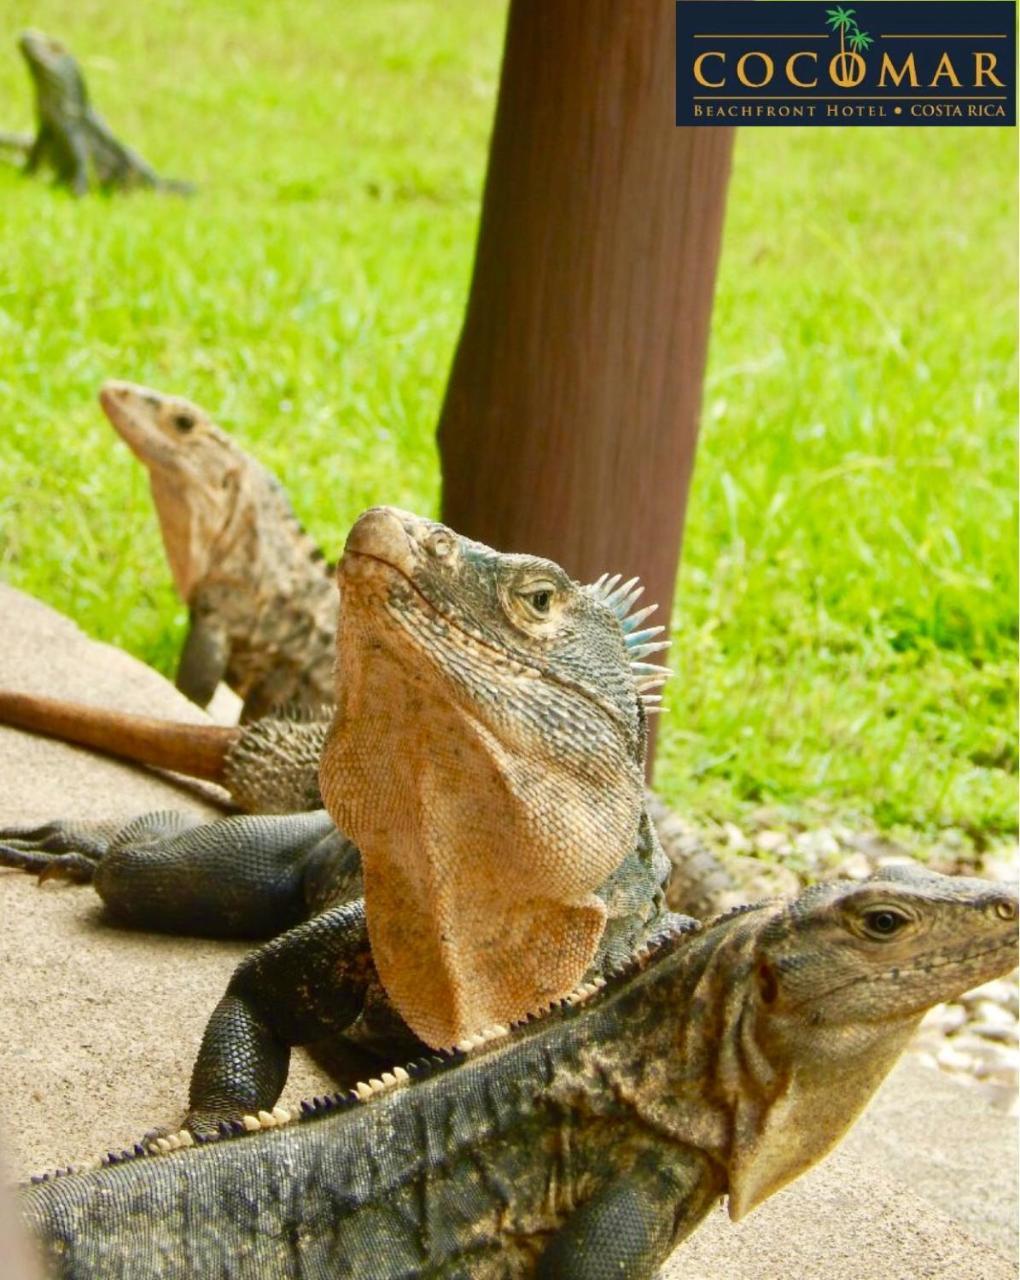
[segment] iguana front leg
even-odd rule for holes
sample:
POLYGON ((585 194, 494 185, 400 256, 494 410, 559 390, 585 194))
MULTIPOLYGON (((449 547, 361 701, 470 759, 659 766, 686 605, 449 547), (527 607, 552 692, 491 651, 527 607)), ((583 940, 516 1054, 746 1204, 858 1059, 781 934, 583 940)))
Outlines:
POLYGON ((223 1122, 273 1108, 286 1081, 291 1047, 344 1031, 361 1014, 370 985, 377 981, 369 944, 362 900, 325 911, 251 953, 238 967, 207 1026, 193 1071, 185 1126, 195 1132, 210 1132, 223 1122))
POLYGON ((24 173, 29 174, 36 172, 45 159, 47 152, 51 151, 54 145, 52 128, 47 124, 41 124, 30 148, 25 162, 24 173))
POLYGON ((322 884, 336 883, 349 862, 356 870, 357 852, 343 840, 325 811, 291 815, 241 816, 210 823, 180 813, 162 812, 135 819, 111 836, 109 824, 53 823, 32 829, 22 827, 0 830, 0 864, 43 873, 48 869, 63 870, 80 880, 90 880, 114 916, 134 926, 217 937, 267 937, 291 927, 323 900, 322 884))
POLYGON ((66 178, 74 195, 80 197, 88 193, 89 187, 89 150, 82 129, 77 126, 66 130, 66 143, 67 159, 66 178))
POLYGON ((543 1253, 535 1270, 536 1280, 651 1280, 674 1247, 695 1228, 724 1189, 722 1175, 702 1153, 692 1149, 665 1163, 660 1148, 601 1186, 562 1226, 543 1253))
POLYGON ((230 642, 226 627, 215 615, 193 606, 190 613, 189 629, 179 660, 175 681, 176 687, 192 701, 203 707, 207 705, 226 672, 230 656, 230 642))

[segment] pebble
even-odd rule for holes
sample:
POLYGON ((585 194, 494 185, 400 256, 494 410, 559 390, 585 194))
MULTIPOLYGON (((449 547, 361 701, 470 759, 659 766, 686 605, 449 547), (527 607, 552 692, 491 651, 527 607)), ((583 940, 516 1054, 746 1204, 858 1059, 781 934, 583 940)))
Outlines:
POLYGON ((959 1034, 949 1043, 957 1055, 961 1055, 974 1065, 976 1074, 986 1074, 990 1071, 997 1071, 1017 1073, 1011 1061, 1013 1056, 1003 1049, 1001 1045, 988 1041, 968 1032, 959 1034))
POLYGON ((840 845, 832 832, 823 828, 819 830, 809 830, 798 834, 794 840, 794 848, 810 863, 816 864, 829 862, 840 854, 840 845))
POLYGON ((1018 996, 1020 996, 1020 987, 1014 975, 1013 980, 997 979, 976 988, 960 997, 960 1002, 965 1005, 976 1005, 985 1000, 1009 1010, 1015 1018, 1018 1012, 1018 996))
POLYGON ((949 1035, 958 1030, 967 1020, 967 1012, 961 1005, 953 1003, 935 1006, 925 1017, 922 1025, 923 1029, 933 1028, 943 1035, 949 1035))
POLYGON ((982 999, 975 1004, 974 1011, 977 1019, 983 1023, 1001 1027, 1015 1027, 1017 1019, 1006 1007, 987 999, 982 999))
POLYGON ((951 1043, 946 1042, 938 1050, 935 1055, 936 1062, 942 1067, 949 1071, 965 1071, 971 1069, 971 1059, 965 1054, 954 1048, 951 1043))
POLYGON ((725 822, 723 826, 723 833, 726 841, 727 847, 735 853, 740 854, 745 853, 751 849, 751 843, 743 832, 733 822, 725 822))
POLYGON ((856 852, 850 854, 842 859, 838 867, 838 874, 843 877, 855 880, 863 880, 872 874, 873 868, 871 863, 865 854, 861 852, 856 852))
POLYGON ((1020 1039, 1020 1029, 1014 1019, 1007 1023, 979 1021, 970 1024, 970 1030, 974 1035, 1003 1044, 1017 1044, 1020 1039))

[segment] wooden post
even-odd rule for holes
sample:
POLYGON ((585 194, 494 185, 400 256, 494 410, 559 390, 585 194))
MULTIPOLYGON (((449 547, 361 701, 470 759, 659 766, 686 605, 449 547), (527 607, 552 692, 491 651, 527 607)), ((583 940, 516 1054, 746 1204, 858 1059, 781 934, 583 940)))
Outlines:
POLYGON ((503 66, 469 303, 439 422, 444 522, 497 548, 546 554, 583 581, 606 571, 640 575, 666 622, 675 586, 687 492, 693 462, 710 317, 732 143, 732 129, 674 127, 674 7, 667 0, 511 0, 503 66))

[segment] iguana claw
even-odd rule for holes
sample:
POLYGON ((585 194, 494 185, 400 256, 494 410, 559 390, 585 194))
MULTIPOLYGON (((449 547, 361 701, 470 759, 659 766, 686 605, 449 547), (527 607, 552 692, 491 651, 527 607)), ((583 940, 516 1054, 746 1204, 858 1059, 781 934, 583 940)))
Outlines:
POLYGON ((0 829, 0 865, 37 874, 40 881, 56 877, 64 878, 81 883, 91 882, 101 859, 107 851, 117 827, 116 823, 73 823, 57 820, 41 824, 23 824, 0 829))

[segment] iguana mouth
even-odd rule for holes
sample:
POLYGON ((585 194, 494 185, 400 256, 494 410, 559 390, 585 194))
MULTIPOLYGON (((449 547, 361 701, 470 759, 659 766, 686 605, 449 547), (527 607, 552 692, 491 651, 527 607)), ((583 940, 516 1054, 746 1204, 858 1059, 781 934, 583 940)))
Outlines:
POLYGON ((940 960, 928 960, 922 956, 910 963, 890 966, 879 973, 863 973, 820 993, 814 994, 790 1006, 792 1010, 798 1010, 865 982, 872 984, 888 981, 894 981, 903 976, 931 972, 951 966, 964 966, 971 962, 1015 947, 1015 937, 1007 937, 993 944, 959 955, 953 955, 940 960))

